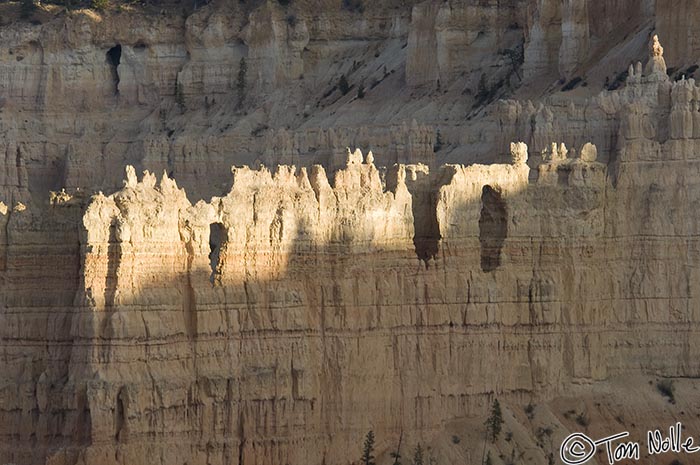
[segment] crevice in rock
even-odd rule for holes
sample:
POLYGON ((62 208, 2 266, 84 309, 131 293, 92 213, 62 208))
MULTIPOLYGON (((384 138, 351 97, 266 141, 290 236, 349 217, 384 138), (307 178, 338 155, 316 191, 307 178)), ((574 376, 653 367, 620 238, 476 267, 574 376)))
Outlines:
POLYGON ((4 224, 4 240, 2 244, 4 255, 3 259, 0 263, 0 272, 7 272, 7 267, 8 261, 10 257, 10 218, 12 214, 12 210, 9 210, 4 224))
MULTIPOLYGON (((430 260, 438 254, 441 237, 437 214, 437 204, 440 187, 446 183, 442 178, 433 183, 428 170, 412 169, 407 169, 406 176, 406 185, 412 197, 412 210, 414 225, 414 234, 413 241, 417 257, 429 268, 430 260)), ((387 186, 392 190, 396 175, 387 176, 387 186)))
POLYGON ((115 413, 115 440, 118 442, 122 442, 124 438, 125 416, 124 393, 123 389, 118 392, 115 413))
POLYGON ((120 79, 118 69, 120 62, 121 58, 122 48, 120 44, 116 44, 116 45, 108 50, 106 54, 106 58, 111 67, 112 72, 112 76, 115 89, 114 93, 117 94, 119 93, 119 87, 120 79))
POLYGON ((87 389, 82 389, 77 396, 77 411, 79 415, 76 424, 75 437, 79 445, 90 445, 92 442, 92 419, 87 389))
POLYGON ((115 218, 110 222, 109 233, 109 240, 107 250, 107 272, 105 276, 105 300, 104 304, 108 311, 113 311, 118 283, 118 271, 121 254, 121 249, 117 235, 117 222, 115 218))
POLYGON ((210 226, 210 240, 209 238, 210 252, 209 257, 211 270, 210 281, 213 284, 220 280, 221 272, 221 251, 226 242, 226 229, 222 223, 212 223, 210 226))
POLYGON ((187 269, 184 298, 184 316, 187 335, 191 340, 197 335, 198 329, 198 324, 196 308, 196 299, 194 290, 191 279, 192 265, 194 258, 194 247, 190 241, 186 245, 187 255, 187 269))
POLYGON ((245 455, 244 456, 245 444, 245 433, 244 424, 245 418, 244 413, 244 409, 240 407, 239 411, 238 426, 238 465, 244 465, 244 461, 245 455))
POLYGON ((610 181, 613 188, 617 187, 619 172, 620 172, 621 152, 621 148, 619 145, 620 124, 618 120, 611 122, 611 127, 608 146, 610 147, 609 153, 607 159, 607 167, 606 176, 610 181))
POLYGON ((412 206, 414 221, 414 236, 413 240, 416 253, 419 259, 423 261, 428 268, 429 260, 437 255, 439 248, 439 244, 441 237, 436 212, 436 206, 433 197, 429 193, 423 201, 414 196, 415 201, 412 206))
POLYGON ((528 308, 530 320, 530 324, 535 325, 539 324, 536 308, 537 301, 536 296, 536 282, 534 276, 530 283, 528 290, 528 308))
POLYGON ((481 198, 482 206, 479 222, 479 238, 481 246, 481 265, 482 271, 487 272, 493 271, 499 267, 501 263, 501 252, 507 233, 507 210, 505 201, 503 200, 500 192, 489 185, 485 185, 482 190, 482 194, 481 198))

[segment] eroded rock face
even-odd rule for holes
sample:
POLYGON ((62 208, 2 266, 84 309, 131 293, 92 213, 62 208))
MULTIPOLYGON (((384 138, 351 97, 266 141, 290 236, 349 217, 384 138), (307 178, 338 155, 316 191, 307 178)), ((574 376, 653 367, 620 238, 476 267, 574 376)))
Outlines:
POLYGON ((461 75, 482 64, 483 51, 510 48, 518 43, 517 33, 524 26, 522 16, 517 13, 525 2, 515 1, 496 4, 488 4, 476 2, 460 2, 450 3, 422 2, 413 7, 407 46, 406 79, 409 86, 430 85, 449 86, 461 75))
POLYGON ((4 460, 17 462, 100 463, 348 463, 353 459, 359 437, 371 427, 384 440, 378 447, 385 452, 402 436, 411 444, 440 429, 446 420, 483 415, 494 393, 507 405, 556 397, 574 382, 598 383, 623 375, 699 376, 695 277, 698 219, 680 207, 700 195, 694 157, 693 109, 699 91, 692 81, 674 82, 632 72, 625 89, 600 97, 599 104, 621 119, 618 137, 622 147, 612 165, 598 163, 598 149, 590 143, 578 147, 550 141, 542 162, 532 171, 526 144, 511 144, 510 164, 448 165, 432 171, 424 165, 398 165, 386 171, 374 167, 374 154, 346 150, 342 168, 328 175, 323 167, 234 168, 230 193, 192 205, 173 179, 145 173, 141 180, 129 166, 123 189, 111 195, 95 195, 84 208, 80 196, 56 194, 49 216, 40 223, 32 209, 5 211, 4 261, 4 379, 15 390, 2 398, 2 424, 21 424, 19 440, 5 429, 0 452, 4 460), (41 261, 43 298, 21 284, 45 246, 47 230, 57 224, 74 225, 57 236, 50 269, 41 261), (43 341, 29 350, 17 348, 18 338, 43 341), (50 305, 51 313, 26 311, 50 305))
MULTIPOLYGON (((319 164, 334 171, 347 145, 374 150, 377 167, 401 163, 494 162, 492 154, 505 153, 511 140, 524 140, 537 152, 554 139, 578 146, 590 140, 598 146, 605 161, 610 133, 599 132, 572 143, 567 132, 580 133, 577 127, 567 128, 568 121, 605 124, 605 114, 556 116, 562 127, 533 142, 521 130, 492 124, 502 115, 499 98, 533 99, 559 90, 558 80, 588 79, 586 93, 591 96, 625 70, 631 60, 644 60, 649 31, 655 23, 662 42, 667 39, 675 51, 669 66, 691 67, 697 60, 690 34, 671 28, 679 20, 664 3, 596 0, 574 2, 509 0, 495 3, 463 0, 440 3, 350 0, 314 2, 297 1, 294 6, 278 2, 209 4, 183 12, 178 6, 140 12, 127 7, 120 12, 79 10, 68 14, 46 14, 42 25, 3 20, 0 35, 0 198, 26 201, 31 191, 42 199, 47 191, 80 188, 91 193, 118 189, 125 164, 175 177, 194 200, 224 194, 229 187, 228 168, 235 164, 294 164, 301 167, 319 164), (348 79, 347 93, 339 88, 341 75, 348 79), (248 70, 239 81, 242 61, 248 70)), ((12 18, 17 5, 4 5, 3 17, 12 18)))
MULTIPOLYGON (((104 27, 80 14, 42 28, 29 28, 10 41, 16 66, 1 65, 4 145, 0 157, 0 297, 0 461, 21 464, 191 464, 348 463, 356 459, 361 436, 371 427, 380 439, 378 451, 385 454, 403 437, 408 445, 427 440, 453 420, 482 417, 494 395, 513 406, 555 398, 574 386, 647 376, 700 377, 698 334, 698 219, 691 210, 700 198, 698 152, 700 91, 693 80, 670 82, 660 41, 652 37, 646 69, 635 63, 620 89, 577 100, 501 101, 485 119, 488 132, 452 130, 451 137, 479 151, 498 146, 508 163, 435 166, 438 137, 428 124, 401 121, 414 107, 367 117, 373 124, 358 125, 347 113, 317 110, 329 121, 284 130, 285 112, 314 110, 291 94, 262 101, 258 110, 238 115, 236 130, 224 129, 234 103, 232 90, 241 57, 250 59, 252 101, 303 79, 333 89, 337 74, 358 71, 320 63, 340 47, 337 42, 369 39, 388 42, 386 48, 366 48, 379 85, 403 80, 416 88, 458 83, 473 47, 511 46, 522 28, 483 4, 412 5, 413 17, 379 8, 346 24, 332 15, 288 17, 274 1, 244 15, 205 10, 187 19, 166 15, 130 28, 118 19, 104 27), (224 193, 193 203, 179 182, 201 192, 224 193), (278 128, 264 128, 264 113, 281 114, 278 128), (253 164, 258 159, 276 167, 229 167, 233 161, 253 164), (69 116, 76 105, 91 111, 92 118, 69 116), (129 160, 122 188, 108 195, 121 175, 129 160), (126 124, 112 131, 109 123, 126 114, 126 124), (475 12, 478 22, 463 30, 458 27, 475 12), (369 140, 373 151, 345 148, 369 140), (138 176, 143 167, 165 171, 159 181, 150 171, 138 176), (434 55, 416 47, 425 37, 434 55), (163 98, 176 99, 176 106, 159 107, 163 98), (53 188, 46 206, 36 198, 53 188)), ((541 2, 531 4, 523 69, 532 78, 556 69, 566 74, 582 65, 594 40, 613 27, 608 16, 592 13, 602 2, 541 2)), ((323 99, 363 100, 333 91, 323 99)), ((502 10, 514 15, 522 3, 506 4, 502 10)), ((614 11, 630 9, 628 2, 615 2, 614 11)))
POLYGON ((688 64, 688 57, 698 58, 700 51, 700 40, 695 30, 695 24, 697 24, 698 6, 697 0, 667 0, 656 3, 656 29, 668 49, 667 58, 670 66, 678 67, 688 64))
POLYGON ((576 71, 590 56, 592 45, 622 30, 632 33, 637 24, 665 16, 666 12, 662 13, 658 10, 665 10, 664 2, 638 1, 625 1, 603 2, 592 0, 570 1, 534 0, 527 3, 530 12, 528 16, 529 26, 525 50, 524 74, 528 76, 539 75, 549 72, 555 67, 559 77, 567 81, 577 76, 576 71))

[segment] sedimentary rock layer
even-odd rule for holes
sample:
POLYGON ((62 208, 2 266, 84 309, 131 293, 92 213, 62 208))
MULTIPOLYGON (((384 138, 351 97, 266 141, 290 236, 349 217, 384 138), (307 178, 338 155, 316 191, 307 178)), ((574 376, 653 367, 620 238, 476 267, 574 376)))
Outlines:
MULTIPOLYGON (((622 74, 632 60, 644 59, 644 46, 654 26, 669 47, 669 65, 687 73, 700 59, 694 37, 693 2, 607 1, 512 0, 497 2, 462 0, 441 3, 351 0, 314 2, 297 0, 293 2, 192 2, 140 9, 132 6, 106 11, 77 10, 70 13, 44 4, 33 22, 13 21, 19 5, 3 4, 0 8, 0 195, 7 202, 26 201, 31 191, 42 197, 49 190, 64 188, 113 191, 119 187, 124 164, 156 172, 167 171, 195 198, 207 199, 229 189, 228 168, 234 164, 276 163, 337 168, 347 144, 374 150, 378 166, 396 163, 423 163, 436 167, 442 162, 498 161, 510 140, 524 140, 538 153, 551 139, 579 145, 593 137, 579 135, 567 120, 602 125, 606 115, 566 115, 567 108, 552 114, 565 128, 550 133, 547 119, 537 118, 534 130, 547 136, 536 144, 510 128, 494 125, 501 113, 494 103, 503 98, 534 99, 536 109, 542 96, 556 95, 566 83, 579 78, 578 93, 594 95, 622 74), (340 89, 340 76, 347 78, 348 89, 340 89), (239 81, 243 59, 247 70, 239 81)), ((610 134, 599 133, 594 141, 606 155, 602 142, 610 134)))
POLYGON ((694 64, 693 16, 677 19, 672 5, 662 2, 235 3, 228 9, 207 5, 185 17, 178 10, 144 16, 86 11, 51 19, 42 25, 16 24, 0 29, 0 462, 17 464, 349 464, 356 457, 361 436, 370 428, 379 438, 378 451, 385 453, 402 437, 408 445, 430 437, 452 420, 482 416, 495 396, 512 405, 552 399, 576 384, 606 382, 615 377, 700 376, 698 330, 700 91, 693 80, 669 80, 659 40, 652 40, 648 63, 602 66, 600 80, 543 101, 492 101, 521 87, 532 97, 544 80, 547 93, 595 68, 590 62, 605 54, 608 63, 623 64, 642 49, 654 21, 676 48, 669 58, 674 67, 694 64), (454 158, 482 158, 502 164, 438 165, 451 144, 454 158), (239 96, 237 78, 246 57, 248 73, 239 96), (345 151, 345 145, 367 145, 373 152, 345 151), (344 75, 349 81, 346 93, 338 85, 344 75))
POLYGON ((514 403, 551 398, 571 384, 646 373, 685 377, 700 375, 697 308, 698 219, 688 211, 700 195, 694 118, 699 92, 692 81, 670 83, 653 58, 646 75, 632 73, 624 90, 606 96, 599 105, 621 115, 619 156, 607 166, 597 161, 598 151, 591 143, 576 149, 553 143, 541 154, 542 163, 531 173, 526 144, 512 144, 509 164, 450 166, 431 171, 424 165, 398 165, 385 171, 375 168, 372 153, 347 152, 343 169, 328 173, 321 167, 234 168, 231 192, 193 205, 172 179, 145 173, 140 181, 130 167, 122 191, 85 198, 56 194, 47 215, 18 204, 1 212, 3 394, 1 398, 1 459, 18 463, 303 463, 348 463, 363 432, 373 427, 387 447, 400 436, 415 440, 440 429, 446 420, 482 414, 493 395, 514 403))

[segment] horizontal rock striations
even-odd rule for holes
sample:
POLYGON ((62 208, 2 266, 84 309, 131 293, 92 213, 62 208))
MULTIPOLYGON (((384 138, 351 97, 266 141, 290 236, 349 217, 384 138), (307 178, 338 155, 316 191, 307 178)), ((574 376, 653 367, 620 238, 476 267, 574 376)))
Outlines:
MULTIPOLYGON (((327 64, 314 74, 306 67, 362 35, 387 41, 387 49, 369 52, 406 58, 376 79, 405 79, 412 92, 457 82, 464 44, 506 41, 509 25, 498 23, 500 33, 479 38, 480 23, 463 35, 458 26, 471 9, 416 5, 411 15, 375 10, 362 30, 360 12, 351 24, 325 18, 291 20, 270 2, 249 15, 163 17, 131 29, 117 19, 105 30, 83 14, 65 19, 66 29, 29 28, 12 41, 14 66, 1 65, 3 139, 0 154, 0 462, 23 464, 190 464, 349 463, 356 458, 361 436, 370 428, 377 432, 379 453, 387 453, 403 437, 409 445, 433 436, 454 420, 483 416, 494 396, 513 406, 552 399, 576 386, 651 375, 692 378, 700 376, 698 277, 700 221, 692 208, 700 198, 698 152, 700 91, 693 80, 669 80, 661 45, 653 36, 647 64, 634 63, 617 84, 590 98, 553 98, 545 102, 502 100, 470 132, 450 127, 452 140, 503 164, 436 164, 441 142, 428 125, 395 121, 395 107, 381 125, 357 126, 346 114, 320 113, 325 124, 300 123, 294 131, 267 127, 259 112, 282 114, 281 108, 307 109, 276 94, 281 83, 315 79, 332 88, 341 69, 327 64), (277 95, 247 115, 233 103, 232 82, 242 57, 248 57, 256 91, 277 95), (379 149, 364 154, 345 145, 376 139, 379 149), (227 194, 193 202, 179 184, 191 185, 197 200, 212 192, 227 194), (77 103, 95 118, 64 117, 77 103), (414 47, 426 36, 437 55, 422 54, 414 47), (126 125, 112 130, 109 122, 129 114, 126 125), (236 112, 238 127, 227 133, 227 118, 236 112), (230 24, 240 26, 245 42, 239 44, 230 24), (111 189, 126 164, 123 188, 111 189), (261 160, 275 168, 239 166, 261 160), (226 110, 209 102, 226 97, 226 110), (158 107, 163 97, 172 98, 171 107, 158 107)), ((537 1, 522 59, 531 78, 556 61, 566 74, 580 66, 587 50, 612 25, 595 20, 585 27, 586 11, 573 2, 558 3, 537 1)), ((365 116, 356 88, 322 97, 356 102, 365 116)), ((493 10, 477 8, 486 26, 497 18, 493 10)), ((402 115, 422 112, 408 105, 402 115)))
MULTIPOLYGON (((499 99, 535 100, 535 108, 558 95, 568 83, 575 87, 573 95, 595 96, 601 89, 624 84, 622 76, 631 61, 645 60, 645 44, 654 27, 669 49, 669 66, 691 77, 697 68, 697 45, 693 41, 693 16, 673 14, 683 8, 693 12, 692 2, 511 0, 500 2, 453 1, 445 4, 354 0, 315 3, 299 0, 292 6, 288 2, 236 3, 192 2, 183 8, 167 2, 159 7, 64 11, 54 5, 43 5, 31 21, 14 21, 20 5, 3 5, 0 45, 0 198, 26 202, 30 191, 42 197, 47 190, 74 189, 114 191, 120 186, 122 167, 129 163, 141 171, 166 172, 184 186, 193 199, 207 199, 229 189, 228 168, 233 165, 286 164, 339 168, 347 145, 374 150, 378 165, 464 163, 503 161, 491 159, 512 140, 523 140, 538 151, 543 148, 511 126, 500 128, 492 123, 502 116, 499 99)), ((543 145, 555 140, 579 146, 568 138, 581 131, 572 123, 605 124, 607 114, 573 114, 560 121, 563 129, 540 140, 543 145)), ((579 142, 593 141, 607 157, 609 134, 601 132, 595 140, 587 134, 579 142)))
POLYGON ((532 169, 526 144, 511 144, 508 164, 429 167, 405 164, 378 170, 372 153, 346 151, 342 169, 328 172, 321 167, 233 168, 231 192, 193 205, 172 178, 145 173, 140 180, 129 166, 122 190, 108 196, 54 195, 49 216, 19 206, 2 209, 3 295, 3 394, 0 407, 3 429, 0 451, 3 461, 66 463, 349 463, 362 433, 371 428, 381 435, 383 451, 401 435, 415 441, 442 428, 446 420, 483 414, 493 395, 515 404, 557 396, 573 383, 602 381, 622 375, 698 376, 697 233, 700 223, 687 209, 700 194, 694 151, 693 113, 698 91, 692 80, 672 83, 652 65, 647 76, 632 72, 625 89, 600 98, 597 105, 622 115, 613 162, 602 164, 598 148, 589 142, 577 148, 550 142, 532 169))

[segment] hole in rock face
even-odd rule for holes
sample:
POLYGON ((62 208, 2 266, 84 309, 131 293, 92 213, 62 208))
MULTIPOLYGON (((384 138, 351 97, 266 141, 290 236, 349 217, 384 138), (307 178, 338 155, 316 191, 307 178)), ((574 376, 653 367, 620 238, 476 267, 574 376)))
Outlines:
POLYGON ((210 226, 210 240, 209 238, 210 252, 209 257, 210 261, 210 265, 212 272, 210 276, 210 280, 213 284, 221 274, 220 265, 220 254, 222 247, 226 241, 226 229, 222 223, 212 223, 210 226))
POLYGON ((479 222, 479 238, 481 246, 481 265, 482 271, 487 272, 493 271, 501 265, 501 252, 507 233, 507 210, 505 202, 502 198, 500 192, 488 185, 485 185, 482 190, 482 194, 481 198, 482 206, 479 222))
POLYGON ((115 67, 118 67, 120 63, 121 55, 122 48, 120 44, 118 44, 108 50, 106 54, 108 63, 115 67))
POLYGON ((120 80, 118 71, 118 67, 120 63, 121 57, 122 48, 120 44, 118 44, 108 50, 106 54, 107 62, 111 65, 112 71, 112 76, 115 88, 115 94, 119 94, 119 84, 120 80))

